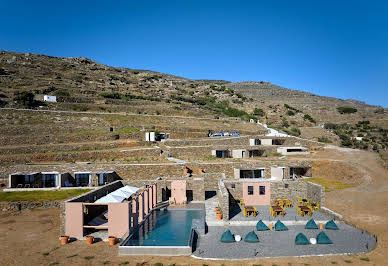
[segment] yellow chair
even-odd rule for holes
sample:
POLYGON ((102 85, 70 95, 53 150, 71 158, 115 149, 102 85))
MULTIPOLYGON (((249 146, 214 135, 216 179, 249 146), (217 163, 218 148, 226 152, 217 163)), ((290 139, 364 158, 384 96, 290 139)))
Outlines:
POLYGON ((243 211, 243 214, 246 218, 248 216, 246 210, 245 206, 243 203, 241 206, 243 211))
POLYGON ((270 212, 271 216, 274 216, 274 212, 272 206, 270 206, 270 212))
POLYGON ((298 204, 299 205, 303 205, 303 202, 301 197, 299 197, 297 198, 298 204))

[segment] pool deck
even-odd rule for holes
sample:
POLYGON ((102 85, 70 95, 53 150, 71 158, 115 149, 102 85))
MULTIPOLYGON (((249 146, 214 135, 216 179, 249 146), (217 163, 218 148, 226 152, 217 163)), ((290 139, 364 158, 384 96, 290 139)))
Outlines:
POLYGON ((304 229, 304 225, 294 225, 288 226, 289 231, 264 231, 258 232, 254 226, 210 226, 207 234, 199 237, 197 246, 192 255, 194 257, 210 259, 242 259, 266 257, 279 257, 302 256, 333 254, 358 253, 367 252, 373 249, 376 243, 376 238, 368 233, 351 226, 344 223, 336 223, 341 230, 323 230, 333 242, 333 244, 325 245, 294 245, 296 235, 301 232, 305 234, 308 238, 315 238, 321 230, 312 230, 304 229), (241 235, 243 239, 247 233, 254 229, 259 238, 260 243, 248 243, 243 241, 232 243, 224 243, 220 242, 221 235, 226 229, 230 229, 233 235, 241 235))

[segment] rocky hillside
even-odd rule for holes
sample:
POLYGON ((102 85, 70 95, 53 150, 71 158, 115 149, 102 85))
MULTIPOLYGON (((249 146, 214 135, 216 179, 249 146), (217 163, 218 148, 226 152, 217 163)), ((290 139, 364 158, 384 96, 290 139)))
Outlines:
POLYGON ((350 140, 358 135, 377 139, 378 148, 384 148, 384 134, 388 127, 388 109, 369 105, 351 99, 347 100, 320 96, 301 91, 287 89, 267 82, 243 82, 235 83, 217 80, 193 80, 151 71, 112 67, 97 63, 88 58, 62 58, 24 53, 17 53, 2 51, 0 55, 0 103, 2 107, 51 109, 56 110, 91 111, 120 113, 190 116, 214 118, 229 118, 246 120, 257 119, 290 134, 314 138, 323 137, 335 143, 340 142, 345 138, 350 140), (302 128, 321 128, 328 123, 340 124, 341 132, 336 131, 332 128, 326 128, 321 136, 307 134, 302 128), (367 132, 351 130, 359 121, 369 121, 367 132), (46 95, 57 95, 58 103, 42 103, 42 97, 46 95))

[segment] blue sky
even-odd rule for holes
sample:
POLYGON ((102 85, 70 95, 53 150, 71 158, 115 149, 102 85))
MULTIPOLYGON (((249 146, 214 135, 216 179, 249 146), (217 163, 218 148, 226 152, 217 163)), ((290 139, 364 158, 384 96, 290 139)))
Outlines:
POLYGON ((38 1, 0 0, 0 50, 36 53, 68 57, 84 56, 106 65, 153 70, 194 79, 221 79, 233 81, 258 80, 268 81, 285 87, 307 91, 321 95, 362 100, 370 104, 388 106, 388 1, 346 1, 340 0, 294 1, 212 1, 190 0, 130 1, 117 0, 113 1, 38 1))

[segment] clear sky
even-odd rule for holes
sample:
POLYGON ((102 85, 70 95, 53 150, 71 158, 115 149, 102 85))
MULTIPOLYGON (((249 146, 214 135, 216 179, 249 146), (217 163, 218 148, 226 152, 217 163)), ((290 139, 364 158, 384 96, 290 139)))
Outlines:
POLYGON ((38 1, 0 0, 0 50, 46 54, 54 56, 72 57, 83 56, 108 65, 153 70, 194 79, 222 79, 232 81, 268 81, 285 87, 307 91, 321 95, 362 100, 368 103, 388 107, 388 1, 358 0, 345 1, 341 0, 238 1, 186 0, 132 1, 116 0, 102 1, 94 0, 38 1))

